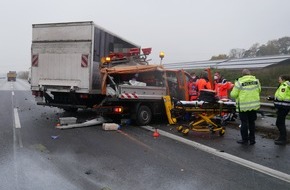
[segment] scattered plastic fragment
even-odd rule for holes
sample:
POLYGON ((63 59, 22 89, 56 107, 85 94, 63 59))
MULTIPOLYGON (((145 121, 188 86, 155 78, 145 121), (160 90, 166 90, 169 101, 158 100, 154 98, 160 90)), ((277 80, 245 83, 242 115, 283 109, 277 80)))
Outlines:
POLYGON ((51 136, 52 139, 56 139, 60 136, 51 136))
POLYGON ((88 170, 84 173, 87 175, 88 175, 92 174, 92 170, 88 170))
POLYGON ((120 125, 119 125, 115 123, 103 123, 102 127, 104 131, 105 129, 107 131, 112 130, 119 130, 120 129, 120 125))

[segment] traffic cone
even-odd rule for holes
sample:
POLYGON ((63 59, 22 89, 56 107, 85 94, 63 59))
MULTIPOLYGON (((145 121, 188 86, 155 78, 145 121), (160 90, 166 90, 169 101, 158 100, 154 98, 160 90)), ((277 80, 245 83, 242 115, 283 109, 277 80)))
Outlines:
POLYGON ((153 137, 156 138, 160 136, 160 135, 157 130, 156 128, 153 134, 153 137))

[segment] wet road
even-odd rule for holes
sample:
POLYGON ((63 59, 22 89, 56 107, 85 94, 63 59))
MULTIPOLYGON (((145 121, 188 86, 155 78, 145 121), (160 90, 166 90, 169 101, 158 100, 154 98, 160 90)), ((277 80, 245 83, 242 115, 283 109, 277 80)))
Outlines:
POLYGON ((103 131, 100 126, 63 130, 55 129, 59 117, 76 116, 81 120, 94 118, 94 113, 87 111, 81 111, 76 114, 69 114, 60 109, 38 106, 36 105, 29 89, 29 84, 25 81, 7 82, 0 79, 0 118, 1 122, 0 145, 0 163, 1 167, 0 174, 0 190, 27 189, 31 190, 38 189, 79 189, 89 190, 94 189, 115 189, 119 190, 142 189, 183 189, 229 189, 265 189, 290 189, 290 165, 289 160, 290 154, 289 145, 282 147, 275 146, 272 139, 263 138, 263 134, 257 134, 257 144, 253 146, 241 146, 235 142, 240 138, 237 128, 227 128, 226 133, 223 137, 191 132, 185 137, 176 131, 174 127, 163 124, 151 125, 159 129, 161 136, 157 138, 152 138, 152 131, 144 128, 133 126, 126 126, 117 131, 103 131), (173 136, 168 136, 167 132, 173 136))

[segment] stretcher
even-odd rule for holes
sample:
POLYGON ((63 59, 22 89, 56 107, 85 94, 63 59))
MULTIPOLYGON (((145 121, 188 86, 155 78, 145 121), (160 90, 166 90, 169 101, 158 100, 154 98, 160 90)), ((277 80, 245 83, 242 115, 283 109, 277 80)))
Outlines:
POLYGON ((171 117, 176 118, 178 126, 177 125, 177 130, 187 136, 190 130, 197 132, 205 132, 212 133, 219 132, 219 136, 223 136, 225 132, 224 126, 226 122, 224 121, 231 119, 235 116, 235 102, 230 101, 226 102, 220 100, 215 102, 195 101, 180 101, 176 102, 174 106, 171 110, 171 117))

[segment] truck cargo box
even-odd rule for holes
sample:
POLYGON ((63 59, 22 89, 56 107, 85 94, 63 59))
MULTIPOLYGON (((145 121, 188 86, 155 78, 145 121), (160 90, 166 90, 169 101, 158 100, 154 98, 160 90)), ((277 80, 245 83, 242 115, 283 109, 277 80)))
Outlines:
POLYGON ((96 94, 100 93, 101 81, 99 67, 101 57, 108 55, 110 51, 125 52, 130 48, 139 47, 139 46, 130 42, 126 41, 119 37, 94 24, 93 22, 70 22, 68 23, 33 24, 32 29, 32 43, 31 52, 32 56, 31 79, 31 90, 37 90, 44 89, 53 92, 68 92, 73 90, 77 93, 83 93, 96 94))

